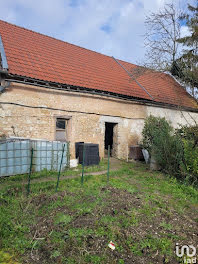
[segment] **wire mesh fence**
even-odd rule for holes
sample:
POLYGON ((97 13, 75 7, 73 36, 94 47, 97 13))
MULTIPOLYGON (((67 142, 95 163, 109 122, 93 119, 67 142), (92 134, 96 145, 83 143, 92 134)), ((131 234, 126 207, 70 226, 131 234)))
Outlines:
POLYGON ((62 159, 62 171, 69 165, 69 142, 49 141, 38 140, 22 139, 7 139, 0 141, 0 177, 4 176, 8 176, 20 174, 24 174, 29 173, 31 160, 31 151, 33 148, 32 171, 38 172, 44 169, 59 171, 59 165, 62 159), (65 143, 65 148, 63 158, 62 157, 62 150, 65 143))

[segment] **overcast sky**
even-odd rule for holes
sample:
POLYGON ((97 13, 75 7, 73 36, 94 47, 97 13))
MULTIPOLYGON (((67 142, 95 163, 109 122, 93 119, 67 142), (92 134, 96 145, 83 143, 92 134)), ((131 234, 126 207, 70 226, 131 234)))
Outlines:
MULTIPOLYGON (((138 61, 142 61, 144 57, 144 39, 142 35, 144 34, 144 24, 145 16, 151 11, 156 11, 164 4, 165 0, 0 0, 0 19, 4 20, 29 29, 81 46, 105 54, 134 63, 138 63, 138 61)), ((187 2, 192 2, 195 0, 175 0, 181 8, 185 8, 187 2)), ((184 24, 182 30, 183 34, 188 33, 184 24)), ((171 2, 171 0, 167 0, 166 2, 171 2)))

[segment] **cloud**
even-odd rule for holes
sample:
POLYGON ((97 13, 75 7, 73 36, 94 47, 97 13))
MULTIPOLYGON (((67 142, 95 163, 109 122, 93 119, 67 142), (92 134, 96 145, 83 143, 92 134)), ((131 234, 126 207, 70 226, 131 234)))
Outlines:
POLYGON ((143 40, 144 28, 144 22, 145 14, 152 6, 152 10, 156 10, 160 6, 157 0, 152 0, 153 5, 149 5, 147 0, 141 1, 137 0, 113 1, 100 0, 102 1, 86 1, 84 5, 77 8, 72 13, 72 21, 76 21, 70 25, 70 30, 66 30, 63 39, 72 43, 77 43, 81 46, 98 51, 99 52, 125 60, 135 62, 143 58, 144 54, 143 40))
POLYGON ((188 27, 184 25, 184 26, 181 27, 181 38, 185 37, 190 35, 191 33, 188 27))
MULTIPOLYGON (((118 58, 135 63, 143 59, 145 49, 143 44, 144 24, 145 16, 150 11, 156 12, 164 3, 164 0, 88 0, 14 0, 0 0, 0 19, 25 27, 29 28, 38 32, 49 35, 80 46, 118 58)), ((183 27, 183 34, 187 28, 183 27)))

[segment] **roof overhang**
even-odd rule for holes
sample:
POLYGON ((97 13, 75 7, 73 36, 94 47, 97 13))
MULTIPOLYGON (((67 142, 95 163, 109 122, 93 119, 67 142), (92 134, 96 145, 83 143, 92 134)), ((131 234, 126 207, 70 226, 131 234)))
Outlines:
POLYGON ((33 86, 41 87, 54 90, 60 90, 70 92, 75 92, 91 94, 108 97, 134 102, 140 104, 144 104, 148 106, 153 106, 157 107, 168 108, 181 111, 185 111, 194 112, 198 113, 198 108, 193 108, 182 106, 171 104, 156 101, 135 97, 129 96, 122 94, 99 90, 87 88, 85 87, 75 86, 67 84, 64 84, 52 82, 48 82, 43 80, 30 78, 23 76, 14 75, 7 72, 5 79, 5 81, 20 83, 33 86))

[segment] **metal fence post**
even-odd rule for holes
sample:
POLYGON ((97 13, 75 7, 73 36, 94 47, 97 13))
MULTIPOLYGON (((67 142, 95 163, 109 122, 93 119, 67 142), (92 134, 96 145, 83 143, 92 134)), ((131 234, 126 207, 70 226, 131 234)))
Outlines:
POLYGON ((57 192, 60 179, 61 167, 62 167, 63 157, 65 147, 65 143, 63 146, 61 161, 58 174, 57 183, 56 188, 56 192, 57 192))
POLYGON ((110 145, 108 145, 108 162, 107 175, 107 180, 109 183, 109 169, 110 165, 109 167, 110 153, 110 145))
POLYGON ((70 165, 70 142, 68 142, 67 145, 67 166, 69 169, 70 165))
POLYGON ((84 169, 85 155, 85 144, 83 144, 83 158, 82 171, 81 184, 83 184, 84 180, 84 169))
POLYGON ((33 157, 33 153, 34 151, 32 147, 31 150, 31 158, 30 165, 30 169, 28 177, 27 193, 27 197, 29 195, 30 191, 30 184, 32 169, 33 157))

